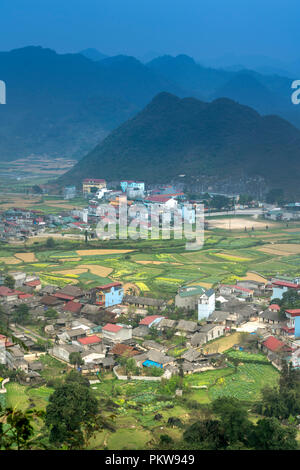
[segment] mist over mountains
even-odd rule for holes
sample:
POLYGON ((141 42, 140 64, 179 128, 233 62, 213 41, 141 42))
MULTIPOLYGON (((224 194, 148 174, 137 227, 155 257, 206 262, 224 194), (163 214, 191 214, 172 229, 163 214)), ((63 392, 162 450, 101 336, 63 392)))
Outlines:
POLYGON ((192 178, 203 175, 216 175, 222 177, 233 174, 237 179, 243 175, 254 176, 263 176, 271 187, 284 187, 289 191, 299 191, 300 164, 300 131, 288 122, 277 116, 262 116, 253 109, 226 98, 217 99, 209 103, 192 98, 181 98, 168 93, 160 93, 144 109, 113 132, 80 161, 67 173, 60 178, 60 184, 73 183, 79 184, 83 178, 91 176, 110 180, 131 179, 142 179, 150 183, 156 183, 170 181, 182 174, 192 178))
POLYGON ((80 159, 106 137, 109 133, 141 110, 160 92, 167 92, 180 97, 194 97, 206 102, 221 97, 226 97, 254 108, 262 114, 277 114, 300 128, 300 109, 291 103, 291 78, 274 75, 264 75, 248 70, 226 70, 202 66, 186 55, 158 57, 145 64, 133 57, 122 55, 110 57, 94 49, 88 49, 76 54, 58 54, 52 50, 32 46, 6 52, 0 52, 0 78, 7 83, 7 104, 0 107, 0 160, 11 160, 33 154, 45 154, 51 156, 73 157, 80 159))

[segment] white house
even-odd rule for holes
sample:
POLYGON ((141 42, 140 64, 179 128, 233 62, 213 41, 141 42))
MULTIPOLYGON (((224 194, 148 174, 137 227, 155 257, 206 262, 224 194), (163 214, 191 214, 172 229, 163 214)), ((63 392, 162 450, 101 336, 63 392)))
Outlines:
POLYGON ((201 320, 208 317, 215 309, 215 291, 212 289, 210 289, 201 295, 198 301, 198 320, 201 320))

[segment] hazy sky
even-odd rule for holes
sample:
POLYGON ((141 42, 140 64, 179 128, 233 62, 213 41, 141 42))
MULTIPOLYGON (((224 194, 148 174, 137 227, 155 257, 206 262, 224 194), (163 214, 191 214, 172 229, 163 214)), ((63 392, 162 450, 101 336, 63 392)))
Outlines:
POLYGON ((75 52, 92 46, 105 54, 113 55, 121 53, 141 56, 149 52, 173 54, 186 53, 198 59, 231 55, 260 54, 284 60, 292 60, 300 57, 299 45, 300 33, 300 0, 0 0, 0 50, 8 50, 29 45, 40 45, 54 49, 60 52, 75 52))

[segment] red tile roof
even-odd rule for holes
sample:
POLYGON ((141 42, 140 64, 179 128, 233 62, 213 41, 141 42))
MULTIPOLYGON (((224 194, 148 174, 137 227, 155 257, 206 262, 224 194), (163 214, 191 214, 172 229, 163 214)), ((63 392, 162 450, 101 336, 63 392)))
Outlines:
POLYGON ((29 281, 25 283, 26 286, 31 287, 35 287, 41 285, 41 281, 39 280, 32 280, 34 281, 29 281))
POLYGON ((0 296, 4 296, 11 295, 13 294, 13 290, 12 290, 9 288, 5 286, 1 286, 0 289, 0 296))
POLYGON ((88 336, 83 338, 79 338, 78 341, 79 342, 83 345, 87 345, 100 343, 101 341, 101 339, 96 335, 91 335, 93 336, 88 336))
POLYGON ((75 297, 73 296, 67 295, 59 292, 52 295, 54 296, 54 297, 65 300, 74 300, 75 297))
POLYGON ((97 183, 95 184, 100 183, 105 183, 105 181, 106 180, 102 179, 87 178, 83 180, 83 183, 89 183, 87 184, 92 183, 90 184, 97 183))
POLYGON ((279 311, 280 310, 280 306, 276 304, 271 304, 268 308, 271 310, 275 311, 279 311))
POLYGON ((121 343, 117 343, 110 351, 111 353, 116 355, 123 356, 123 355, 131 357, 135 355, 139 354, 139 352, 133 348, 134 347, 121 343))
POLYGON ((279 280, 277 281, 273 281, 272 284, 276 286, 286 287, 291 288, 300 289, 300 285, 294 283, 283 281, 279 281, 279 280))
POLYGON ((270 336, 267 340, 263 342, 263 345, 268 349, 273 352, 275 352, 283 349, 288 350, 292 349, 287 345, 281 341, 276 338, 272 336, 270 336))
POLYGON ((289 309, 285 311, 287 313, 293 317, 300 316, 300 309, 289 309))
POLYGON ((154 321, 159 318, 165 318, 160 315, 151 315, 153 316, 148 316, 142 319, 139 323, 141 325, 149 325, 154 321))
POLYGON ((34 296, 31 294, 30 294, 22 293, 24 294, 19 294, 18 298, 19 296, 19 300, 20 298, 21 300, 32 297, 34 296))
POLYGON ((63 309, 66 311, 73 313, 79 313, 80 311, 83 306, 81 303, 77 302, 69 301, 71 302, 66 303, 63 309))
POLYGON ((116 325, 108 323, 108 324, 103 327, 102 330, 115 333, 121 330, 122 328, 122 326, 118 325, 116 325))
POLYGON ((122 286, 122 283, 118 282, 114 282, 112 283, 96 287, 98 288, 96 289, 100 289, 104 290, 109 289, 113 287, 122 286))

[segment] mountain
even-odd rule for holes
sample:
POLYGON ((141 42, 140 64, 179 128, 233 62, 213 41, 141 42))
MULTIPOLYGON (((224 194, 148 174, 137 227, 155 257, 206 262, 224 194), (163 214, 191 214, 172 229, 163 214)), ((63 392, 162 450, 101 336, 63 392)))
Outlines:
POLYGON ((89 59, 80 54, 58 54, 52 50, 39 47, 28 47, 7 52, 0 52, 0 78, 6 82, 7 90, 7 105, 0 105, 0 160, 11 160, 33 154, 46 154, 52 156, 65 156, 79 158, 101 141, 108 133, 141 109, 158 93, 164 90, 181 95, 185 93, 180 88, 157 74, 132 57, 120 56, 109 58, 96 62, 89 59))
POLYGON ((108 56, 100 52, 96 49, 92 48, 88 48, 78 52, 82 55, 91 60, 96 61, 100 61, 108 57, 108 56))
POLYGON ((178 87, 189 91, 191 96, 207 101, 211 101, 217 97, 227 97, 236 100, 242 104, 248 105, 263 114, 277 114, 288 120, 300 128, 300 113, 296 106, 291 103, 291 87, 292 79, 285 76, 280 76, 273 73, 266 75, 248 69, 242 65, 234 67, 218 68, 213 68, 201 65, 188 56, 180 55, 175 57, 169 56, 158 57, 147 64, 147 66, 163 77, 177 84, 178 87))
POLYGON ((60 185, 75 181, 78 185, 84 177, 105 178, 110 181, 123 179, 141 179, 151 183, 168 182, 182 174, 191 177, 217 175, 221 178, 231 174, 238 179, 241 175, 252 176, 263 176, 269 185, 299 192, 300 162, 300 131, 288 122, 277 116, 262 116, 252 109, 226 98, 218 99, 210 103, 200 101, 194 98, 180 98, 168 93, 159 93, 141 112, 114 131, 64 175, 59 179, 60 185))

